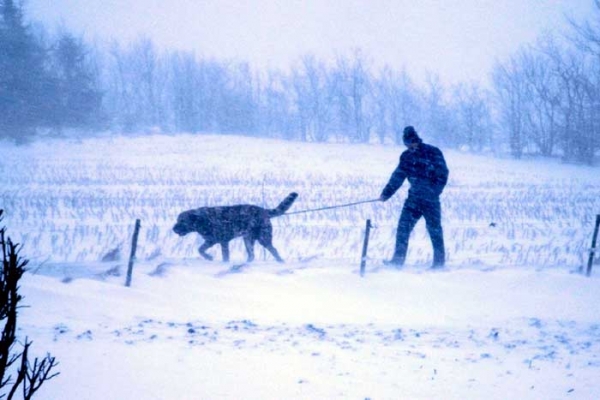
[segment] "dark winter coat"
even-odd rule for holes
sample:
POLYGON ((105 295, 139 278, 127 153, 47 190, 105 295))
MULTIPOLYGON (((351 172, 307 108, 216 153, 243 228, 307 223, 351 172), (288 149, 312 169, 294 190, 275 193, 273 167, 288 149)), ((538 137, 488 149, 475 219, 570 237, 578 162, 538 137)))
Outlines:
POLYGON ((401 186, 406 178, 410 182, 409 197, 415 200, 436 200, 442 192, 447 182, 449 173, 445 160, 441 151, 436 147, 421 142, 415 150, 408 149, 401 154, 399 164, 392 174, 389 181, 381 193, 382 200, 388 200, 401 186))

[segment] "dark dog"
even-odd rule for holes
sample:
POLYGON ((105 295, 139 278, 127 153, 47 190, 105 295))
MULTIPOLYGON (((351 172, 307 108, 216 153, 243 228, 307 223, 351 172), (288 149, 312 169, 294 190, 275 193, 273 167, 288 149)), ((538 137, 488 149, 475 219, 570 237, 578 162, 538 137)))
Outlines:
POLYGON ((197 232, 206 240, 198 249, 201 255, 210 261, 213 257, 206 253, 208 249, 217 243, 221 245, 223 261, 229 262, 229 241, 240 236, 244 237, 244 242, 248 256, 248 263, 254 260, 254 244, 256 240, 272 254, 278 262, 284 262, 272 243, 272 225, 269 218, 281 216, 290 208, 297 197, 297 193, 291 193, 274 209, 267 209, 254 205, 242 205, 211 207, 206 207, 185 211, 180 214, 173 230, 176 234, 183 236, 191 232, 197 232))

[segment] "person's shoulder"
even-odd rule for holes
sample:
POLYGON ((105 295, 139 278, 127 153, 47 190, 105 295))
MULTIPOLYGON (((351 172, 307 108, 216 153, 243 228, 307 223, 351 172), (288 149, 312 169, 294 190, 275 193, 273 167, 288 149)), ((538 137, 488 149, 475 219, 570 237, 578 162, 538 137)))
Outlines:
POLYGON ((422 147, 423 145, 425 150, 430 152, 437 153, 441 154, 442 152, 439 148, 433 145, 425 143, 424 144, 423 142, 422 147))

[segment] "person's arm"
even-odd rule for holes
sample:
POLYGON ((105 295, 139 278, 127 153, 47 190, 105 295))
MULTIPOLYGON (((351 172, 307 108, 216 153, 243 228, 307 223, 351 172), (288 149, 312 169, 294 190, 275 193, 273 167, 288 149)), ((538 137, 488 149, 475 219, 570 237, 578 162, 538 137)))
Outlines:
POLYGON ((381 193, 380 198, 381 201, 386 201, 401 187, 403 183, 406 178, 406 175, 402 167, 402 157, 399 164, 392 174, 387 184, 381 193))
POLYGON ((438 148, 434 153, 434 158, 433 162, 434 166, 434 171, 433 184, 437 188, 438 196, 442 192, 444 188, 448 181, 449 171, 442 152, 438 148))

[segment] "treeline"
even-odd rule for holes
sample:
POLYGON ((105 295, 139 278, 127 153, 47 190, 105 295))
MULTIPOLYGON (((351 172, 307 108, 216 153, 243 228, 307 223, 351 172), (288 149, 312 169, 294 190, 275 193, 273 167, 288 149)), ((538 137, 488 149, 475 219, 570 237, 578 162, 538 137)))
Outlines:
POLYGON ((96 127, 101 118, 103 88, 98 85, 97 72, 92 68, 91 59, 82 40, 67 32, 63 32, 51 41, 41 32, 35 32, 33 28, 25 23, 22 7, 17 5, 11 0, 0 0, 0 137, 6 137, 21 141, 33 136, 39 128, 49 128, 58 130, 71 127, 96 127))
MULTIPOLYGON (((358 49, 329 63, 310 55, 303 56, 287 70, 255 71, 245 62, 201 58, 190 52, 159 52, 150 38, 142 38, 125 45, 115 42, 108 46, 91 46, 82 39, 64 30, 53 36, 24 22, 23 9, 12 0, 0 0, 0 132, 0 136, 24 142, 40 132, 58 134, 74 129, 78 132, 105 130, 128 133, 165 132, 229 133, 318 142, 333 141, 359 143, 376 140, 382 143, 400 143, 400 134, 405 124, 413 124, 426 134, 427 139, 439 145, 476 151, 509 152, 515 157, 533 153, 592 163, 600 145, 600 24, 570 22, 572 35, 568 38, 545 38, 522 49, 507 60, 498 62, 491 74, 493 84, 487 89, 475 81, 447 87, 433 74, 422 84, 417 84, 406 71, 389 68, 376 69, 367 55, 358 49)), ((600 21, 600 0, 594 0, 596 7, 593 21, 600 21)))

